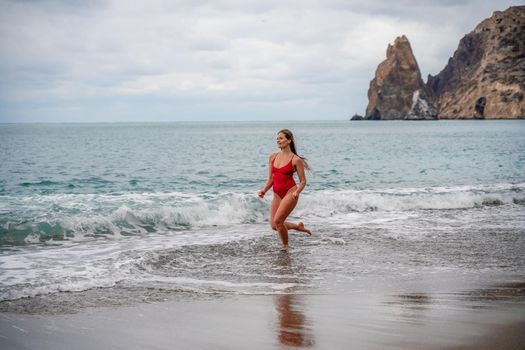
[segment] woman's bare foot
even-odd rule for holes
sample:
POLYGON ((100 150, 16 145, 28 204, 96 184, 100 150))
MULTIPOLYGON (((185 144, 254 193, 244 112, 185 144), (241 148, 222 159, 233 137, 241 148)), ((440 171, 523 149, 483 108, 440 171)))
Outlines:
POLYGON ((304 222, 300 222, 299 221, 297 230, 303 232, 304 232, 309 235, 311 235, 311 230, 305 227, 303 223, 304 222))
POLYGON ((282 245, 280 249, 280 251, 285 252, 289 251, 288 250, 288 245, 282 245))

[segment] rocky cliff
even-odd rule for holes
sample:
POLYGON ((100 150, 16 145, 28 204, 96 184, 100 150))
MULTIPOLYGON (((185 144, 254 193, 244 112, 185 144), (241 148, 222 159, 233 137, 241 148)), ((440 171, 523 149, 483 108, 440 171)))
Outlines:
POLYGON ((436 77, 429 76, 427 86, 435 97, 439 118, 468 119, 474 118, 485 119, 510 118, 525 118, 525 6, 511 7, 503 12, 497 11, 489 18, 483 21, 471 32, 462 38, 456 51, 444 69, 436 77))
POLYGON ((372 120, 413 119, 436 119, 436 111, 431 103, 427 89, 421 78, 421 74, 416 60, 414 56, 408 39, 404 35, 396 38, 393 45, 389 44, 387 49, 386 58, 377 68, 374 79, 371 81, 368 93, 369 102, 366 110, 365 119, 372 120))

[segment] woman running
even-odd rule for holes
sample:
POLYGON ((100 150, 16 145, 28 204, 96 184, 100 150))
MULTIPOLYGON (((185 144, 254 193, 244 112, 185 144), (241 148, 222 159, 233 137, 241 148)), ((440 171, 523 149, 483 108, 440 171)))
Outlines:
POLYGON ((288 248, 288 230, 292 229, 306 233, 310 235, 311 231, 301 222, 294 224, 286 220, 297 204, 300 192, 303 190, 306 184, 305 169, 310 169, 306 160, 299 156, 296 151, 292 132, 286 128, 277 133, 277 144, 281 151, 271 154, 269 158, 269 173, 267 181, 263 189, 258 194, 261 199, 273 184, 274 197, 271 205, 270 220, 271 227, 279 233, 282 244, 281 250, 286 251, 288 248), (294 171, 297 171, 300 182, 298 187, 293 178, 294 171))

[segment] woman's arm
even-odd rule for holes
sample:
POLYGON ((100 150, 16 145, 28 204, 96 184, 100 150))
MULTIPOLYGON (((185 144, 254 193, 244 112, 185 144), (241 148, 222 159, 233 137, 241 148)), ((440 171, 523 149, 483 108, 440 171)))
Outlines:
POLYGON ((258 196, 261 198, 263 198, 266 192, 271 188, 273 184, 272 169, 272 162, 275 156, 275 154, 271 154, 269 158, 269 164, 268 177, 266 183, 261 191, 258 192, 258 196))
POLYGON ((294 159, 293 164, 297 172, 300 182, 298 186, 296 191, 293 194, 294 198, 297 199, 299 195, 299 193, 303 190, 306 185, 307 181, 306 182, 305 170, 304 165, 302 159, 298 157, 296 159, 294 156, 294 159))

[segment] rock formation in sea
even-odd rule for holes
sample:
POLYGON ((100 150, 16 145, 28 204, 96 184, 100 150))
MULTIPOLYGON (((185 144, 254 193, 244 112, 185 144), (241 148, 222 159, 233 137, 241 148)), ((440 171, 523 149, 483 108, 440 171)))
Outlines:
POLYGON ((435 76, 429 75, 427 83, 423 84, 417 62, 412 52, 410 44, 405 36, 397 37, 393 45, 388 45, 386 60, 380 63, 368 91, 369 102, 366 111, 365 118, 370 120, 391 119, 525 119, 525 6, 515 6, 503 11, 495 11, 491 17, 484 20, 471 32, 462 38, 457 49, 443 70, 435 76))
POLYGON ((353 115, 350 120, 353 121, 360 120, 364 120, 363 116, 360 115, 356 113, 356 114, 353 115))
POLYGON ((495 11, 491 17, 484 20, 471 32, 462 38, 457 49, 443 70, 435 76, 428 76, 427 87, 435 98, 439 119, 472 119, 525 118, 525 6, 515 6, 503 11, 495 11))
POLYGON ((416 60, 414 56, 408 39, 404 35, 396 38, 393 45, 388 45, 386 56, 386 60, 380 63, 376 70, 375 77, 371 82, 368 92, 369 101, 364 118, 368 120, 416 119, 436 119, 436 111, 433 105, 426 87, 421 78, 421 74, 416 60))

